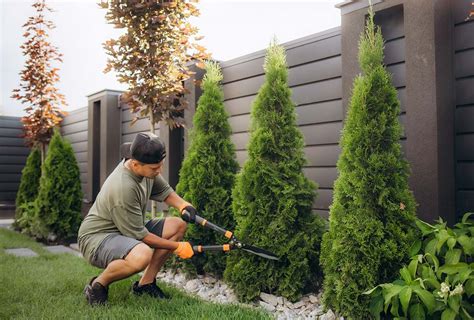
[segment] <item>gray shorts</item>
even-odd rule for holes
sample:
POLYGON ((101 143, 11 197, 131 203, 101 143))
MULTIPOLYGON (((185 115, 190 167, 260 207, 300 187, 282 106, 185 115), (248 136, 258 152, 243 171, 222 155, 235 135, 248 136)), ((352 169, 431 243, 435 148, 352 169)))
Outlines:
MULTIPOLYGON (((93 265, 99 268, 105 269, 112 261, 119 259, 124 259, 135 246, 143 242, 136 239, 117 234, 110 234, 101 242, 90 262, 93 265)), ((148 231, 160 237, 162 236, 163 229, 166 218, 162 219, 156 219, 156 218, 147 222, 145 226, 148 231)))

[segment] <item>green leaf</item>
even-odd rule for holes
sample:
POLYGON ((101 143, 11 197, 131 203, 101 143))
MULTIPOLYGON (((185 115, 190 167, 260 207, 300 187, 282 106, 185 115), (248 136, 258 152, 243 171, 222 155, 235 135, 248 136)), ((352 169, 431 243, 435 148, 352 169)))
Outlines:
POLYGON ((421 247, 422 243, 422 241, 420 240, 416 240, 411 246, 409 250, 409 256, 412 257, 418 253, 421 247))
POLYGON ((474 294, 474 279, 470 279, 465 283, 464 290, 466 294, 467 294, 469 298, 474 294))
POLYGON ((410 319, 423 320, 425 319, 425 311, 423 307, 420 303, 418 303, 411 306, 410 305, 409 313, 409 317, 410 319))
POLYGON ((462 307, 461 308, 460 315, 462 320, 470 320, 474 319, 468 312, 467 310, 462 307))
POLYGON ((422 232, 422 235, 425 236, 429 234, 434 232, 435 228, 431 225, 419 219, 416 219, 415 223, 422 232))
POLYGON ((428 262, 431 260, 431 262, 434 266, 435 268, 434 270, 436 273, 439 267, 439 261, 437 257, 433 254, 429 253, 427 253, 426 252, 425 257, 428 262), (429 258, 431 259, 428 259, 429 258))
POLYGON ((462 250, 460 249, 451 249, 447 251, 445 258, 445 263, 448 264, 453 265, 458 263, 460 259, 462 252, 462 250))
POLYGON ((469 212, 464 214, 462 219, 462 223, 466 223, 470 216, 473 215, 474 215, 474 212, 469 212))
POLYGON ((465 263, 461 262, 462 263, 452 264, 448 264, 444 265, 439 268, 437 273, 438 277, 440 277, 442 273, 448 274, 449 275, 461 272, 465 270, 469 266, 465 263))
POLYGON ((384 303, 385 307, 384 309, 385 313, 386 313, 390 304, 391 300, 394 296, 398 295, 401 290, 404 287, 397 285, 391 285, 393 286, 388 286, 384 288, 384 294, 383 292, 384 298, 384 303))
POLYGON ((411 283, 412 279, 410 272, 407 268, 408 267, 404 267, 399 271, 402 278, 405 282, 405 283, 409 285, 411 283))
POLYGON ((449 308, 445 309, 441 316, 441 320, 455 320, 456 316, 456 312, 449 308))
POLYGON ((448 234, 447 230, 443 229, 437 234, 436 238, 437 236, 438 241, 436 245, 436 253, 438 253, 440 252, 443 245, 448 239, 449 238, 449 234, 448 234))
POLYGON ((447 241, 447 244, 449 249, 453 249, 456 243, 456 239, 454 237, 450 237, 447 241))
POLYGON ((474 240, 473 238, 466 235, 462 235, 458 237, 457 240, 461 245, 466 255, 474 255, 474 240))
POLYGON ((412 293, 412 289, 409 287, 405 287, 400 291, 399 296, 400 302, 402 306, 402 308, 404 315, 408 316, 408 308, 411 298, 412 293))
POLYGON ((448 297, 448 304, 450 308, 456 312, 456 315, 459 311, 459 309, 461 300, 461 296, 459 295, 453 295, 448 297))
POLYGON ((425 248, 424 252, 431 255, 434 256, 436 255, 436 248, 438 241, 438 239, 434 238, 428 242, 425 248))
POLYGON ((380 320, 380 315, 383 310, 384 304, 384 300, 382 295, 381 294, 372 298, 370 302, 369 308, 370 312, 374 317, 376 320, 380 320))
POLYGON ((418 287, 413 287, 413 290, 418 296, 426 307, 428 311, 428 314, 432 314, 434 310, 435 306, 435 299, 432 293, 431 293, 426 290, 422 289, 418 287))
POLYGON ((416 273, 418 266, 418 256, 417 256, 413 259, 412 259, 408 267, 408 269, 412 279, 416 277, 416 273))

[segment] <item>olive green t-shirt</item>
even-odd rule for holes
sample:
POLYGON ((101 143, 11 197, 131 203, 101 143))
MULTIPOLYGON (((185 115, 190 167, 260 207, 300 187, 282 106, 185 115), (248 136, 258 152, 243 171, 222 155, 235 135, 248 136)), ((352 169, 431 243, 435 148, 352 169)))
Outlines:
POLYGON ((104 183, 95 201, 88 214, 83 221, 78 232, 78 243, 81 251, 85 258, 90 261, 101 242, 110 234, 119 234, 139 240, 143 239, 148 233, 145 227, 145 215, 148 199, 163 201, 174 191, 168 183, 159 175, 153 179, 138 176, 125 167, 123 159, 109 176, 104 183))

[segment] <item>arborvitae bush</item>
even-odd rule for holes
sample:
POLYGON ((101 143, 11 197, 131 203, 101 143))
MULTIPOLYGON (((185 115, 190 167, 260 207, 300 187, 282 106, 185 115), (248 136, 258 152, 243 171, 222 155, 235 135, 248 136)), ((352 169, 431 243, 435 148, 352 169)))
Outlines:
POLYGON ((312 205, 315 195, 316 185, 304 176, 302 169, 305 162, 303 136, 296 124, 295 104, 291 100, 291 91, 288 85, 288 75, 285 52, 282 46, 272 43, 268 49, 264 67, 266 74, 265 82, 260 89, 252 108, 252 130, 248 148, 249 156, 237 178, 233 194, 233 209, 237 224, 236 235, 241 241, 267 249, 280 257, 280 261, 267 260, 244 251, 235 251, 229 256, 225 276, 241 300, 248 301, 253 299, 263 292, 279 294, 293 301, 297 299, 306 290, 312 289, 320 277, 319 258, 319 247, 324 227, 324 221, 312 213, 312 205))
POLYGON ((402 264, 407 262, 409 249, 417 236, 415 221, 415 200, 408 186, 409 166, 402 154, 400 142, 402 131, 398 118, 400 109, 397 93, 391 82, 391 77, 383 65, 383 39, 379 28, 375 28, 371 10, 365 32, 361 36, 359 44, 359 61, 363 74, 355 78, 351 100, 340 143, 342 151, 337 164, 339 175, 334 188, 334 199, 330 209, 330 229, 323 237, 321 259, 325 277, 323 298, 325 305, 351 319, 369 319, 368 300, 362 293, 380 283, 390 282, 395 279, 402 264))
POLYGON ((39 148, 33 147, 27 159, 25 166, 22 171, 21 179, 19 188, 16 197, 15 226, 22 229, 28 226, 21 223, 23 212, 22 206, 28 203, 34 201, 38 193, 39 183, 41 175, 41 154, 39 148))
POLYGON ((79 168, 71 144, 62 138, 58 130, 55 130, 49 146, 45 162, 42 169, 43 173, 40 180, 40 185, 37 199, 35 203, 36 217, 39 226, 35 231, 37 236, 45 237, 51 232, 60 239, 64 239, 76 235, 81 221, 81 207, 83 194, 82 194, 79 168))
MULTIPOLYGON (((235 226, 231 205, 232 201, 231 195, 236 173, 238 169, 238 164, 235 159, 235 148, 230 138, 231 128, 228 122, 228 115, 224 109, 223 98, 223 93, 219 83, 223 79, 218 63, 208 62, 206 66, 206 74, 203 79, 202 84, 203 92, 198 102, 198 106, 193 121, 194 126, 191 135, 191 142, 188 153, 181 168, 179 184, 177 186, 177 193, 193 204, 201 215, 210 221, 229 230, 233 230, 235 226)), ((192 259, 182 262, 190 273, 199 273, 208 272, 221 277, 225 267, 226 256, 221 253, 207 253, 202 255, 197 255, 192 259)), ((185 238, 194 244, 222 244, 229 240, 215 232, 195 225, 190 225, 185 238)))

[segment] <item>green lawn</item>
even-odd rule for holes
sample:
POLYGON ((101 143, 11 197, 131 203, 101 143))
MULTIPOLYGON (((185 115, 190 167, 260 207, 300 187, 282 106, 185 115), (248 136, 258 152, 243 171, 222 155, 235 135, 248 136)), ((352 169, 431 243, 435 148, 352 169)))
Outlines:
POLYGON ((68 254, 54 255, 41 248, 40 244, 23 235, 4 229, 0 229, 0 319, 154 319, 270 319, 269 315, 263 312, 237 305, 222 305, 205 302, 197 298, 192 297, 174 288, 161 283, 163 290, 171 296, 170 300, 160 301, 147 296, 137 297, 130 293, 131 284, 138 279, 138 275, 115 283, 109 288, 109 306, 91 308, 87 303, 82 292, 85 283, 93 276, 99 274, 99 269, 89 265, 82 259, 68 254), (21 258, 6 254, 4 248, 28 247, 37 252, 40 256, 31 258, 21 258))

